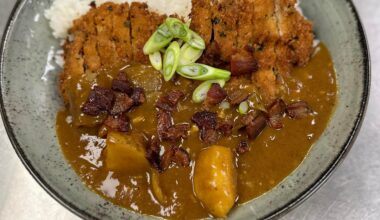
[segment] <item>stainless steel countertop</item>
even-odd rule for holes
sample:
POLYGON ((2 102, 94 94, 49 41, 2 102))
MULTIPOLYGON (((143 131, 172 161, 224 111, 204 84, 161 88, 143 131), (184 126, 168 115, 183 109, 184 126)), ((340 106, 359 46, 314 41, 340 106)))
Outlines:
MULTIPOLYGON (((366 118, 361 131, 353 148, 346 159, 333 175, 327 183, 308 200, 299 207, 282 218, 287 220, 300 219, 380 219, 380 131, 380 95, 380 51, 380 0, 354 0, 366 29, 369 42, 372 60, 372 82, 371 95, 366 118)), ((16 219, 20 220, 39 219, 79 219, 75 215, 60 205, 43 190, 26 170, 14 152, 0 118, 0 219, 16 219)), ((0 31, 2 32, 15 1, 16 0, 0 0, 0 31)))

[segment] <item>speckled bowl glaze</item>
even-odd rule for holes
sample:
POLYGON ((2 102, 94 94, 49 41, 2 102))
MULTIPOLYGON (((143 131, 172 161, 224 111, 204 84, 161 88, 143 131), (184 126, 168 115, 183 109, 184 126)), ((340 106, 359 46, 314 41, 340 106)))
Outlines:
MULTIPOLYGON (((80 216, 87 219, 146 219, 151 217, 133 213, 110 203, 85 187, 64 158, 57 141, 55 130, 55 113, 63 106, 57 91, 57 79, 60 70, 52 62, 52 50, 59 48, 59 42, 52 37, 47 21, 43 17, 44 10, 50 6, 52 0, 23 0, 18 1, 10 19, 1 46, 1 110, 6 129, 16 152, 28 170, 48 193, 63 205, 80 216)), ((229 216, 232 219, 257 219, 279 217, 302 202, 321 186, 347 154, 357 134, 364 115, 368 98, 370 79, 369 57, 365 35, 356 11, 350 0, 302 0, 301 5, 306 16, 314 21, 316 36, 328 46, 334 60, 339 88, 339 94, 337 107, 327 128, 321 137, 315 144, 302 164, 288 177, 283 182, 266 194, 234 209, 229 216)))

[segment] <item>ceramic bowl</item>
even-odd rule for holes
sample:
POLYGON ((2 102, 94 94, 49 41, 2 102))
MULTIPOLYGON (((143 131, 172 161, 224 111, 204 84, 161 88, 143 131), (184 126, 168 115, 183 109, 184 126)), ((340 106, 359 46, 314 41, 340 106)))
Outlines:
MULTIPOLYGON (((51 0, 22 0, 17 2, 8 24, 1 46, 1 110, 5 126, 15 150, 27 169, 47 192, 63 205, 81 217, 88 219, 143 219, 151 217, 133 213, 107 201, 88 189, 70 167, 60 150, 55 131, 55 115, 62 105, 57 89, 58 70, 53 61, 54 52, 59 46, 59 42, 52 37, 48 24, 43 15, 44 10, 51 6, 51 0)), ((358 133, 365 111, 368 98, 370 79, 369 55, 364 31, 354 6, 350 0, 302 0, 301 5, 305 15, 314 22, 316 36, 327 45, 332 55, 335 65, 339 90, 337 107, 324 133, 314 145, 302 164, 280 184, 264 195, 234 209, 229 216, 232 219, 256 219, 277 217, 295 207, 307 198, 322 185, 345 157, 358 133)))

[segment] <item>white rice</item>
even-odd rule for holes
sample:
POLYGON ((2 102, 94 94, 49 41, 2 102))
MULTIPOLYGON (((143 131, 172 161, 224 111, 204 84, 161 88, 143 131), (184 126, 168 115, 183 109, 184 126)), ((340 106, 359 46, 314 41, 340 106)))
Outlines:
MULTIPOLYGON (((83 15, 87 13, 90 9, 89 4, 94 0, 54 0, 54 1, 51 7, 45 11, 45 17, 49 20, 49 24, 52 29, 53 37, 62 39, 66 38, 68 33, 69 28, 73 25, 73 21, 83 15)), ((191 0, 95 0, 96 5, 100 5, 106 2, 122 3, 129 2, 127 3, 136 2, 146 2, 150 10, 163 14, 169 15, 173 14, 177 14, 184 17, 188 19, 192 7, 191 0)))

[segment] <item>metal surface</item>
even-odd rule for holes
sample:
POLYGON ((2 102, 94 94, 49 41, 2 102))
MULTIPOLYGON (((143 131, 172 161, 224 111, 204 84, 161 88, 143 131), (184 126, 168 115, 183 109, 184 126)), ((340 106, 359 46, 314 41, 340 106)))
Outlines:
MULTIPOLYGON (((380 15, 380 0, 354 0, 366 29, 372 57, 372 81, 371 96, 366 118, 361 131, 353 148, 346 159, 327 183, 307 201, 283 218, 288 220, 299 219, 380 219, 380 132, 376 129, 380 128, 380 98, 380 75, 376 73, 380 71, 380 42, 378 38, 380 34, 380 18, 376 15, 380 15)), ((0 119, 0 219, 79 219, 60 205, 44 191, 30 175, 20 162, 11 146, 0 119)), ((2 32, 15 1, 11 0, 0 0, 0 31, 2 32)))

